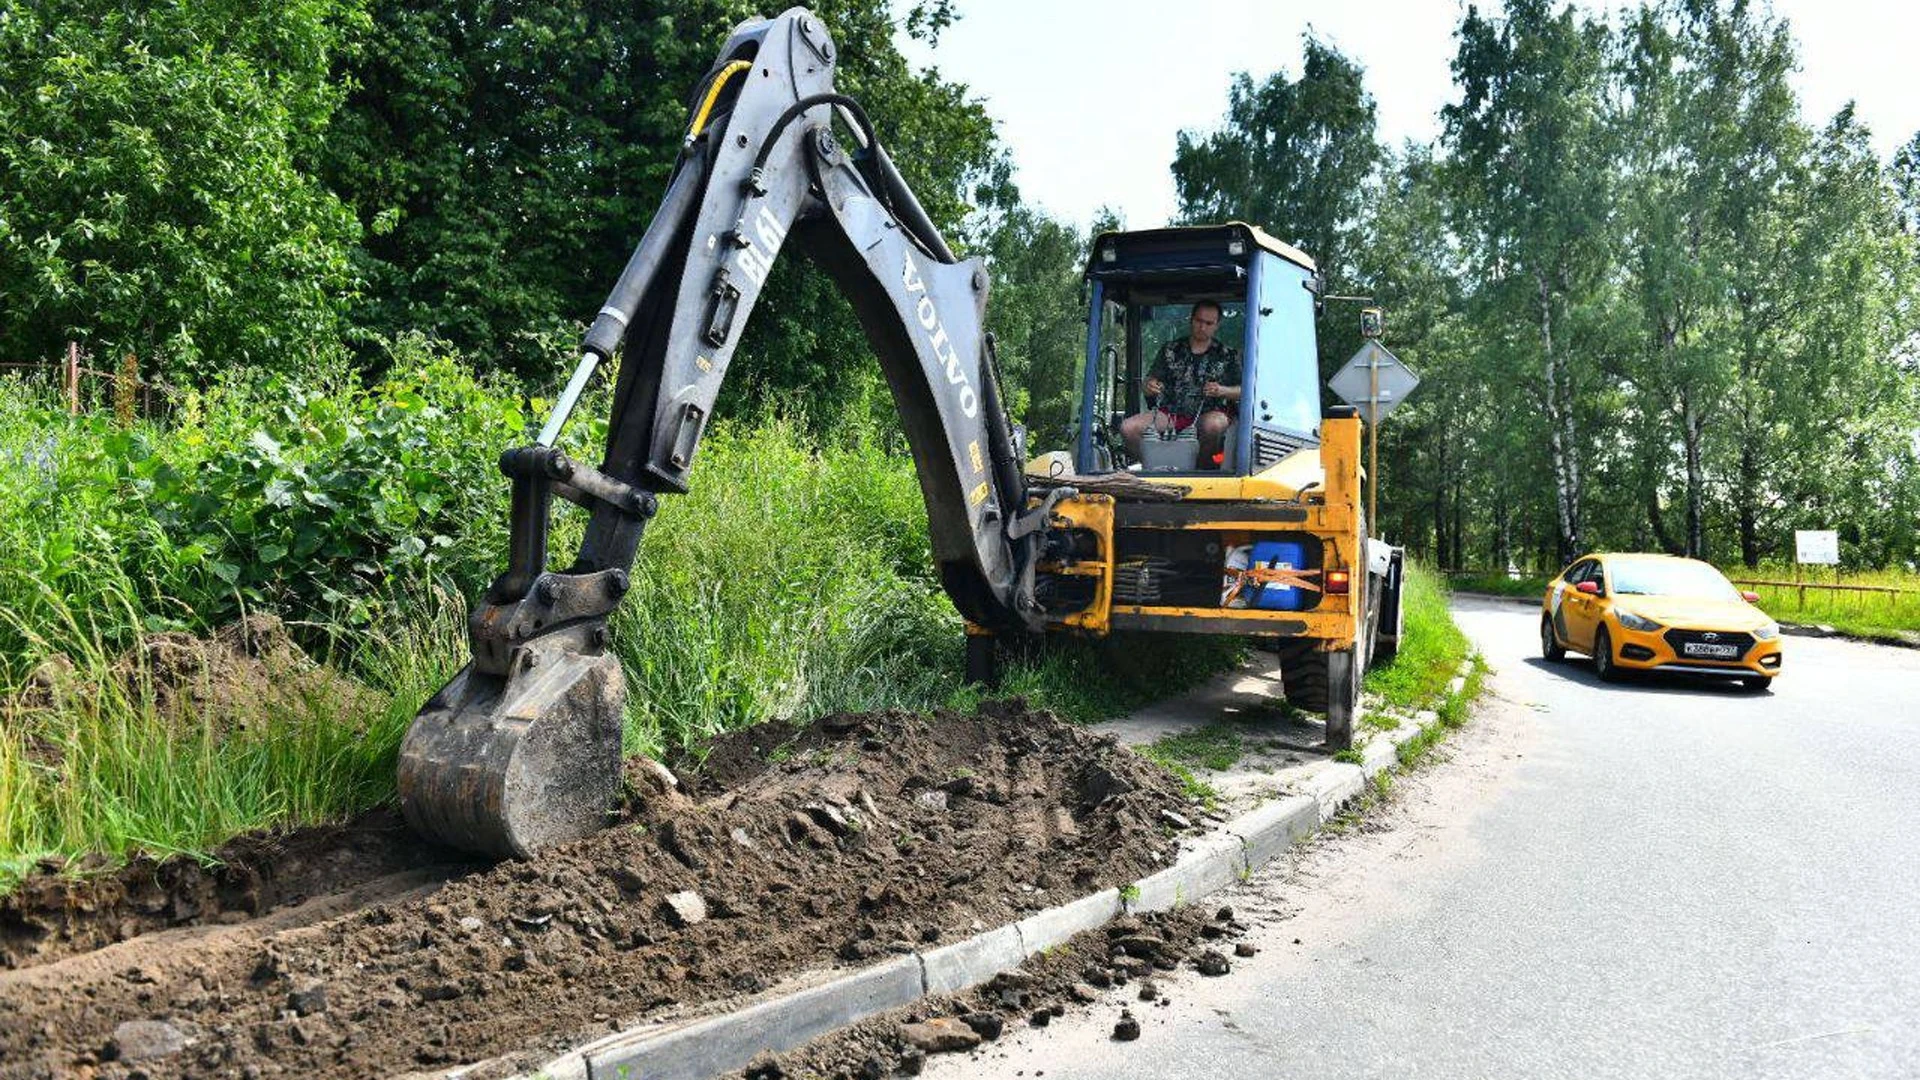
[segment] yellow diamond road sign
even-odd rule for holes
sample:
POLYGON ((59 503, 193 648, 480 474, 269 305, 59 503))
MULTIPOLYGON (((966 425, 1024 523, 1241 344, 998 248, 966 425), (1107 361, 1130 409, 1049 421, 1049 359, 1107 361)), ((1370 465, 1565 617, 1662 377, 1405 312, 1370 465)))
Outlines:
POLYGON ((1329 381, 1328 385, 1347 403, 1358 408, 1369 425, 1376 424, 1402 402, 1419 384, 1419 377, 1376 341, 1368 340, 1356 353, 1329 381))

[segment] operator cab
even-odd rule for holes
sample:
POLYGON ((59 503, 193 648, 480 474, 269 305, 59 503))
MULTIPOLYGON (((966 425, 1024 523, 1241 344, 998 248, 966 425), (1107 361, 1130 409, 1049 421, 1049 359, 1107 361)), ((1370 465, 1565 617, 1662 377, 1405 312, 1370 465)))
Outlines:
MULTIPOLYGON (((1105 233, 1096 239, 1085 275, 1090 284, 1089 337, 1076 417, 1075 470, 1082 475, 1124 470, 1151 475, 1245 476, 1261 471, 1297 450, 1318 444, 1321 412, 1315 322, 1317 275, 1313 259, 1253 226, 1235 221, 1222 225, 1105 233), (1189 341, 1195 304, 1217 304, 1220 316, 1208 351, 1239 361, 1239 399, 1208 398, 1200 416, 1190 415, 1163 385, 1161 395, 1148 394, 1148 377, 1167 343, 1189 341), (1229 422, 1214 453, 1201 454, 1204 411, 1223 410, 1229 422), (1141 435, 1137 453, 1122 432, 1130 416, 1141 435)), ((1217 418, 1204 426, 1210 432, 1220 426, 1217 418)))

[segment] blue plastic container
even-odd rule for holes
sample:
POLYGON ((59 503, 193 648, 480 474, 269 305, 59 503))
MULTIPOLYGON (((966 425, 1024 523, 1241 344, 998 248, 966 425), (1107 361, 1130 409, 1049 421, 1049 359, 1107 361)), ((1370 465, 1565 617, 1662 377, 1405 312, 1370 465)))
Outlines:
MULTIPOLYGON (((1303 544, 1290 541, 1262 541, 1254 543, 1250 556, 1251 568, 1299 570, 1304 566, 1305 549, 1303 544)), ((1296 587, 1262 583, 1257 589, 1250 606, 1268 610, 1299 611, 1309 606, 1308 591, 1296 587)))

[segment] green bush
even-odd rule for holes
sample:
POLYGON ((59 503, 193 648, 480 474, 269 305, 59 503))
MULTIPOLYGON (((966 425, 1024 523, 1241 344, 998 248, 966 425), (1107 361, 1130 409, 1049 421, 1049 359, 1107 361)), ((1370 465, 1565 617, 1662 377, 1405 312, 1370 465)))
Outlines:
MULTIPOLYGON (((309 389, 278 378, 247 394, 215 394, 189 404, 195 418, 227 409, 255 420, 245 437, 206 443, 196 459, 142 452, 132 476, 160 528, 203 561, 205 579, 179 587, 196 595, 195 609, 208 622, 231 618, 239 605, 259 605, 354 626, 368 625, 378 610, 373 601, 386 581, 444 573, 471 589, 503 549, 506 486, 488 460, 520 435, 527 421, 517 400, 443 356, 423 355, 370 389, 309 389)), ((190 427, 170 433, 170 439, 191 441, 203 433, 190 427)))
MULTIPOLYGON (((446 576, 464 591, 479 583, 504 550, 506 489, 489 462, 526 426, 519 400, 415 340, 397 344, 393 374, 369 389, 346 380, 232 379, 211 390, 187 394, 164 425, 143 423, 122 429, 101 415, 68 416, 50 401, 10 394, 0 409, 0 456, 27 464, 0 479, 1 604, 28 627, 46 622, 63 606, 100 629, 103 641, 124 647, 138 631, 210 629, 251 608, 266 608, 307 624, 356 627, 372 623, 389 582, 446 576), (111 603, 103 591, 125 588, 131 606, 111 603), (139 617, 111 626, 101 621, 131 611, 139 617)), ((0 629, 0 657, 18 662, 24 643, 0 629)))

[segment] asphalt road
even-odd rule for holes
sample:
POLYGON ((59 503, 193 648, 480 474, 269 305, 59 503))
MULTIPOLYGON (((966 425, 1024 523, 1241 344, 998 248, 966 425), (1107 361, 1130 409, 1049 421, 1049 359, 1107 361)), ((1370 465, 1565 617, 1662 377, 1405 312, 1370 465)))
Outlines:
POLYGON ((1400 795, 1372 827, 1321 843, 1221 898, 1260 923, 1251 938, 1262 950, 1224 979, 1185 974, 1164 987, 1173 1004, 1156 1008, 1119 992, 1040 1031, 1025 1031, 969 1058, 935 1059, 930 1077, 1405 1077, 1920 1078, 1920 652, 1830 640, 1788 639, 1785 672, 1768 694, 1676 679, 1601 685, 1583 661, 1549 664, 1537 657, 1536 610, 1464 599, 1455 613, 1496 671, 1477 719, 1449 742, 1445 760, 1398 784, 1400 795), (1137 1043, 1109 1038, 1121 1006, 1132 1008, 1147 1030, 1137 1043))

